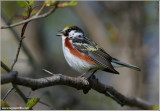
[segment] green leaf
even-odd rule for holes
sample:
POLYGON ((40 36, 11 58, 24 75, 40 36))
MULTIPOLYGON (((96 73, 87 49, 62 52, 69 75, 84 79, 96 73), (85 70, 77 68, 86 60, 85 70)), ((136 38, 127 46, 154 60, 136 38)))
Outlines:
POLYGON ((78 4, 78 1, 72 1, 68 4, 71 6, 74 6, 78 4))
POLYGON ((30 1, 29 2, 29 3, 25 1, 17 1, 17 3, 18 3, 20 7, 25 8, 30 6, 34 4, 34 1, 32 0, 30 1))
POLYGON ((18 3, 20 7, 24 8, 28 7, 28 3, 25 1, 17 1, 17 3, 18 3))
POLYGON ((74 6, 78 4, 78 1, 73 1, 69 2, 65 2, 58 5, 59 7, 63 7, 74 6))
POLYGON ((6 102, 1 99, 1 105, 2 109, 10 109, 10 107, 6 102))
POLYGON ((46 0, 45 3, 46 4, 53 4, 57 1, 54 1, 46 0))
POLYGON ((29 2, 28 6, 34 5, 34 1, 32 0, 30 1, 29 2))
POLYGON ((58 1, 53 1, 47 0, 45 2, 46 6, 50 6, 54 5, 55 2, 56 2, 58 1))
POLYGON ((37 104, 37 102, 41 99, 39 98, 31 98, 27 103, 25 107, 25 109, 28 109, 26 110, 30 109, 37 104))

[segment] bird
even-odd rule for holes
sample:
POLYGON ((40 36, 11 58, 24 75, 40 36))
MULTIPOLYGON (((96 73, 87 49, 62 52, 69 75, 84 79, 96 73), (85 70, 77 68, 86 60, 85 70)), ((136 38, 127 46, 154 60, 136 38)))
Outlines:
POLYGON ((141 71, 142 70, 138 67, 121 61, 111 56, 101 47, 96 43, 87 37, 84 33, 82 29, 75 25, 68 25, 70 26, 66 26, 63 30, 58 31, 61 33, 56 35, 62 37, 62 43, 63 53, 66 60, 70 67, 72 67, 72 68, 80 73, 82 73, 81 77, 90 72, 93 73, 90 75, 92 75, 98 70, 100 70, 114 74, 119 74, 119 72, 115 70, 115 68, 120 67, 125 67, 133 69, 139 71, 141 71))

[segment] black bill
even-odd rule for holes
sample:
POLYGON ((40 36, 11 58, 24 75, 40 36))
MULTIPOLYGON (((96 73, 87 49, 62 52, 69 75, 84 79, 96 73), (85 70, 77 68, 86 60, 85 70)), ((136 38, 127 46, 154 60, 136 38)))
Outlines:
POLYGON ((61 34, 57 34, 56 36, 62 36, 63 34, 62 35, 63 31, 64 30, 61 30, 57 32, 61 32, 61 34))

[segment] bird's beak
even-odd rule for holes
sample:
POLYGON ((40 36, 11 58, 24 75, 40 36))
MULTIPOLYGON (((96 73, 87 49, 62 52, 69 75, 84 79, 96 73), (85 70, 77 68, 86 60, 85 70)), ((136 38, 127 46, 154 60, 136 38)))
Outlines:
POLYGON ((58 31, 62 33, 60 34, 55 35, 57 36, 62 36, 63 34, 63 30, 58 31))

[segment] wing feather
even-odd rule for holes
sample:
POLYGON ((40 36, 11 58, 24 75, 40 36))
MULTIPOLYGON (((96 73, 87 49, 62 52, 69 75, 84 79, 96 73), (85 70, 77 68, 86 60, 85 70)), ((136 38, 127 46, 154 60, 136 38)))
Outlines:
POLYGON ((103 48, 98 47, 98 45, 90 40, 86 37, 81 38, 83 37, 79 38, 76 38, 72 39, 73 45, 77 50, 83 53, 84 53, 90 58, 98 64, 104 67, 105 69, 105 71, 113 73, 119 74, 113 67, 111 63, 112 59, 113 58, 102 49, 103 48))

